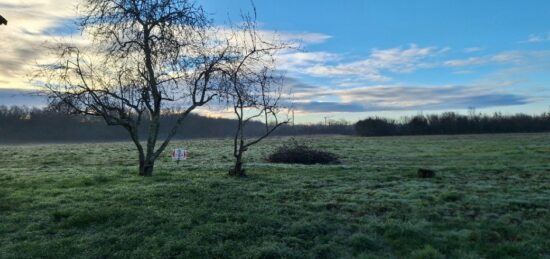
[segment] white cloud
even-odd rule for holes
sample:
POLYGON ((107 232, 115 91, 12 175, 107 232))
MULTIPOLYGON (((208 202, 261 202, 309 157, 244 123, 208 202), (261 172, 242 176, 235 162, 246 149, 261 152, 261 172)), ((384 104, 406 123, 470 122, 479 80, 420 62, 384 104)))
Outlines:
POLYGON ((456 67, 463 66, 467 66, 478 65, 487 63, 487 60, 483 58, 477 57, 469 57, 471 58, 463 59, 458 59, 445 61, 444 64, 447 66, 456 67))
POLYGON ((51 37, 58 33, 54 30, 64 31, 67 20, 73 18, 74 12, 74 2, 62 0, 4 0, 0 5, 1 14, 8 20, 8 26, 0 26, 0 46, 2 46, 2 55, 0 55, 0 88, 31 88, 27 75, 34 64, 45 58, 43 46, 45 41, 54 39, 51 37))
POLYGON ((308 45, 311 44, 318 44, 323 43, 332 38, 330 35, 328 35, 320 33, 314 33, 308 32, 298 33, 281 32, 279 35, 283 41, 297 41, 308 45))
POLYGON ((547 34, 533 34, 529 35, 528 39, 524 41, 519 42, 521 43, 535 43, 546 42, 550 41, 550 33, 545 33, 547 34))
MULTIPOLYGON (((296 72, 319 77, 337 77, 350 76, 372 81, 387 81, 392 79, 383 72, 406 73, 413 72, 421 68, 426 68, 431 66, 428 62, 423 62, 426 58, 446 52, 448 48, 439 49, 430 47, 420 47, 413 44, 406 48, 373 49, 368 57, 361 60, 346 62, 337 62, 340 60, 322 60, 319 62, 309 62, 310 66, 304 69, 304 67, 299 67, 296 72)), ((326 55, 323 57, 341 57, 337 55, 326 55)))
MULTIPOLYGON (((28 77, 35 65, 39 63, 46 63, 49 58, 43 44, 47 42, 65 41, 68 37, 70 42, 81 44, 85 44, 89 42, 78 33, 74 24, 77 12, 75 8, 77 1, 55 0, 3 0, 0 4, 0 12, 8 21, 8 26, 0 26, 0 46, 2 46, 2 55, 0 55, 0 88, 33 88, 28 77), (77 32, 74 36, 67 32, 77 32)), ((332 37, 321 33, 302 32, 298 33, 268 31, 270 30, 261 30, 262 37, 267 40, 278 39, 294 43, 294 47, 323 43, 332 37)), ((334 58, 334 54, 324 53, 299 53, 293 52, 282 53, 282 58, 291 66, 302 66, 309 62, 322 62, 329 58, 334 58)), ((219 27, 217 33, 228 33, 227 28, 219 27)))
POLYGON ((498 91, 498 89, 508 85, 504 84, 491 86, 485 85, 443 85, 425 86, 403 85, 380 85, 359 87, 351 89, 339 90, 323 87, 318 88, 314 91, 306 91, 296 95, 294 100, 297 108, 303 112, 355 112, 378 111, 409 110, 464 109, 470 107, 479 107, 477 108, 516 105, 522 105, 533 101, 526 96, 498 91))
POLYGON ((454 71, 453 74, 462 75, 471 74, 475 72, 471 70, 456 70, 458 71, 454 71))
POLYGON ((465 48, 463 51, 466 53, 470 53, 479 52, 483 50, 483 48, 479 47, 471 47, 469 48, 465 48))
POLYGON ((490 57, 490 61, 494 62, 495 63, 516 63, 521 62, 525 58, 528 53, 524 52, 521 52, 513 51, 511 52, 505 52, 499 53, 490 57))
POLYGON ((330 62, 341 58, 337 55, 332 53, 326 52, 306 52, 292 51, 288 51, 282 53, 278 55, 277 60, 279 68, 285 70, 300 70, 319 63, 323 63, 330 62))
POLYGON ((516 64, 528 62, 532 62, 537 59, 549 57, 550 53, 546 51, 507 51, 491 55, 476 57, 471 57, 463 59, 457 59, 444 61, 443 64, 444 66, 453 67, 461 67, 482 65, 489 64, 516 64))

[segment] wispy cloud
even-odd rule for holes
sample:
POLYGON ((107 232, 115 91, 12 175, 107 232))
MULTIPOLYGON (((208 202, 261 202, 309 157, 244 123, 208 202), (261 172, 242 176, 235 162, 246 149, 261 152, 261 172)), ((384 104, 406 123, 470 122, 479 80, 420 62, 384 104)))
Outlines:
MULTIPOLYGON (((0 45, 3 49, 0 58, 0 88, 33 88, 27 77, 36 63, 46 63, 50 57, 44 47, 46 42, 62 42, 66 39, 81 44, 89 44, 89 41, 81 36, 76 25, 76 11, 75 6, 78 1, 54 0, 4 0, 0 5, 1 14, 9 20, 9 25, 0 27, 0 45)), ((294 43, 297 47, 323 43, 332 37, 323 33, 301 32, 296 33, 290 32, 279 32, 267 30, 259 30, 263 37, 268 40, 277 38, 281 40, 294 43)), ((329 53, 321 54, 294 53, 293 58, 287 58, 288 64, 299 66, 301 62, 319 61, 320 56, 326 55, 328 59, 329 53)), ((220 27, 220 32, 227 31, 227 28, 220 27)))
MULTIPOLYGON (((303 51, 296 49, 281 52, 278 57, 279 67, 289 72, 287 75, 298 78, 290 81, 296 108, 305 112, 352 112, 394 110, 419 110, 463 108, 474 106, 479 108, 526 104, 532 102, 537 93, 501 91, 502 85, 486 86, 505 77, 518 77, 527 75, 535 69, 547 69, 550 65, 550 51, 534 51, 524 50, 506 51, 491 54, 488 49, 475 46, 453 50, 447 47, 437 46, 402 45, 398 42, 394 45, 399 47, 367 49, 366 54, 358 57, 353 53, 337 53, 328 47, 325 51, 303 51), (461 81, 451 85, 436 85, 428 86, 411 83, 415 72, 423 72, 448 73, 450 83, 455 77, 467 77, 459 74, 478 73, 481 65, 503 72, 481 84, 461 81), (309 80, 317 83, 321 82, 321 86, 304 83, 300 80, 309 80), (523 70, 511 73, 511 69, 523 70)), ((47 58, 41 46, 45 41, 70 37, 74 41, 85 42, 76 31, 73 23, 75 2, 63 0, 3 0, 0 4, 0 11, 9 21, 9 26, 0 27, 0 46, 4 47, 0 58, 0 88, 10 88, 0 93, 0 103, 9 103, 13 100, 26 101, 18 98, 22 95, 12 88, 30 88, 26 77, 33 65, 47 58)), ((261 31, 267 39, 279 37, 281 40, 294 42, 305 49, 310 45, 326 43, 332 39, 332 35, 303 31, 297 32, 278 32, 266 30, 261 31)), ((529 43, 550 42, 550 33, 530 35, 524 42, 529 43)), ((431 79, 424 76, 420 81, 431 79)), ((487 76, 487 71, 478 74, 487 76)), ((34 99, 27 99, 31 104, 34 99)))
POLYGON ((42 107, 46 106, 47 101, 45 97, 39 95, 32 91, 20 89, 0 88, 0 105, 9 106, 16 105, 21 106, 19 105, 24 105, 30 107, 42 107))
POLYGON ((471 58, 461 59, 457 59, 445 61, 444 64, 447 66, 455 67, 464 66, 468 66, 485 64, 490 60, 480 57, 469 57, 471 58))
POLYGON ((545 33, 547 34, 532 34, 524 41, 519 42, 521 43, 537 43, 546 42, 550 41, 550 33, 545 33))
POLYGON ((550 57, 550 52, 546 51, 507 51, 505 52, 497 53, 497 54, 475 57, 471 57, 462 59, 458 59, 448 60, 443 62, 444 65, 450 67, 461 67, 482 65, 491 64, 509 64, 532 63, 542 58, 546 58, 550 57))
POLYGON ((24 1, 16 0, 6 0, 0 3, 0 9, 4 17, 9 20, 9 25, 0 27, 0 46, 2 46, 2 55, 0 55, 0 88, 27 88, 31 87, 27 79, 27 75, 34 64, 46 57, 42 46, 46 41, 55 38, 68 37, 75 32, 75 26, 69 26, 69 22, 74 16, 74 2, 61 0, 28 0, 24 1))
POLYGON ((463 51, 466 53, 470 53, 479 52, 485 49, 481 48, 482 47, 471 47, 469 48, 465 48, 463 51))
POLYGON ((339 55, 327 52, 313 52, 291 51, 280 53, 277 58, 278 67, 283 70, 288 70, 292 72, 302 72, 307 69, 318 64, 324 64, 328 62, 332 62, 336 61, 340 59, 339 55))
MULTIPOLYGON (((278 33, 282 40, 287 41, 296 41, 301 42, 308 45, 311 44, 318 44, 323 43, 332 38, 332 36, 325 34, 320 33, 304 32, 293 33, 287 32, 281 32, 279 33, 278 33)), ((273 32, 276 33, 278 32, 273 32)))
POLYGON ((413 86, 391 85, 379 85, 377 86, 368 86, 350 89, 338 90, 320 87, 315 90, 306 89, 300 93, 295 94, 295 107, 299 110, 305 112, 359 112, 413 110, 462 109, 470 107, 483 108, 526 104, 532 101, 529 97, 517 94, 513 94, 497 91, 491 87, 483 86, 440 85, 436 86, 413 86), (328 97, 335 100, 322 102, 318 100, 328 97))
POLYGON ((297 58, 294 60, 301 60, 297 66, 288 65, 287 68, 295 72, 318 77, 355 77, 370 81, 387 81, 392 78, 384 72, 401 73, 410 73, 422 68, 430 67, 430 63, 424 61, 428 58, 444 52, 448 50, 447 48, 421 47, 413 44, 404 48, 403 47, 384 49, 373 49, 367 58, 358 60, 347 61, 342 61, 343 57, 340 55, 321 52, 302 55, 297 53, 293 54, 292 58, 297 58))

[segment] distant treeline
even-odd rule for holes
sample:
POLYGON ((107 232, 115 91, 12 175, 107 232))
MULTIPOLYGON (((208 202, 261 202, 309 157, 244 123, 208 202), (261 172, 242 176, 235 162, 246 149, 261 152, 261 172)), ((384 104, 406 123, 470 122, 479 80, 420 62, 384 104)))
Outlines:
MULTIPOLYGON (((70 115, 45 108, 41 109, 16 106, 0 106, 0 143, 25 143, 68 142, 115 141, 129 140, 128 134, 122 127, 114 126, 108 126, 101 118, 76 115, 70 115)), ((198 138, 222 138, 233 137, 237 125, 235 120, 220 118, 213 118, 190 114, 186 119, 176 136, 177 139, 198 138)), ((330 134, 344 134, 349 135, 354 134, 353 125, 343 122, 331 122, 326 125, 322 124, 302 125, 287 125, 277 130, 274 135, 291 135, 330 134)), ((178 114, 167 112, 163 117, 161 123, 161 136, 166 135, 170 128, 175 123, 178 114)), ((246 134, 252 136, 261 134, 265 129, 264 124, 259 122, 250 122, 246 134)), ((148 127, 147 123, 143 123, 143 128, 148 127)))
POLYGON ((550 132, 550 113, 544 113, 540 115, 527 115, 523 114, 509 115, 503 115, 499 112, 492 115, 483 115, 479 114, 463 115, 451 112, 447 112, 437 115, 418 115, 413 117, 405 118, 400 121, 376 117, 367 118, 356 123, 355 128, 358 135, 365 136, 417 135, 444 134, 470 134, 493 133, 520 133, 543 132, 550 132))
MULTIPOLYGON (((353 125, 344 121, 332 121, 325 124, 293 125, 289 124, 278 129, 273 135, 285 136, 331 134, 370 136, 414 135, 445 134, 513 133, 550 132, 550 112, 532 116, 523 114, 505 115, 498 113, 491 115, 463 115, 450 112, 437 115, 419 115, 398 120, 377 117, 373 117, 362 120, 353 125)), ((16 106, 0 106, 0 143, 6 144, 11 143, 85 142, 106 141, 124 141, 129 140, 129 136, 123 128, 115 126, 108 126, 101 118, 76 115, 70 115, 45 108, 41 109, 16 106)), ((236 121, 231 119, 206 117, 195 114, 190 114, 176 135, 176 139, 203 138, 225 138, 232 137, 236 129, 236 121)), ((174 123, 178 115, 174 113, 167 112, 162 119, 161 135, 165 135, 174 123)), ((266 129, 262 122, 250 122, 246 134, 250 136, 259 135, 266 129)), ((147 122, 142 127, 148 127, 147 122)))

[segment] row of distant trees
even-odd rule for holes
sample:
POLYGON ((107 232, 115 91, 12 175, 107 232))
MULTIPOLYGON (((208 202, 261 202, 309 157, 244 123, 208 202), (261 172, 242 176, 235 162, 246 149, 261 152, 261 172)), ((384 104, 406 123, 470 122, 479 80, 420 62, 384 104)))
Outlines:
MULTIPOLYGON (((0 143, 38 143, 61 142, 85 142, 108 141, 129 141, 128 133, 122 128, 108 126, 101 118, 79 115, 73 115, 46 108, 40 109, 21 106, 0 106, 0 143)), ((233 138, 236 132, 238 121, 233 119, 205 117, 192 113, 187 117, 185 122, 175 135, 175 139, 204 138, 233 138)), ((355 133, 352 125, 344 121, 335 122, 324 124, 295 125, 289 124, 280 127, 272 134, 282 136, 328 134, 336 134, 351 135, 355 133)), ((179 113, 164 111, 161 117, 160 137, 165 137, 179 117, 179 113)), ((245 136, 260 136, 265 133, 265 124, 259 121, 251 121, 246 128, 245 136)), ((140 131, 146 131, 147 122, 141 126, 140 131)))
POLYGON ((355 128, 357 134, 363 136, 415 135, 446 134, 470 134, 493 133, 517 133, 550 132, 550 113, 543 113, 539 115, 528 115, 524 114, 506 115, 499 113, 495 113, 491 115, 477 114, 463 115, 452 112, 446 112, 446 113, 430 115, 418 115, 413 117, 405 118, 399 121, 385 118, 375 117, 371 117, 360 121, 356 123, 355 128))
MULTIPOLYGON (((370 136, 449 134, 511 133, 522 132, 550 132, 550 113, 543 113, 539 115, 527 115, 523 114, 505 115, 498 113, 491 115, 463 115, 450 112, 437 115, 419 115, 398 120, 376 117, 367 118, 354 124, 343 121, 333 121, 326 123, 313 124, 283 125, 275 131, 272 135, 287 136, 331 134, 370 136)), ((78 115, 73 115, 46 108, 40 109, 21 106, 0 106, 0 143, 37 143, 62 142, 128 141, 128 135, 124 130, 117 127, 109 127, 101 118, 78 115)), ((233 138, 239 121, 232 119, 205 117, 192 113, 186 118, 186 122, 175 135, 175 139, 206 138, 233 138)), ((164 111, 161 120, 163 125, 160 130, 160 137, 167 136, 171 127, 180 116, 175 112, 164 111)), ((246 130, 245 135, 252 137, 262 135, 265 131, 265 124, 259 121, 251 121, 246 130)), ((140 130, 147 130, 144 124, 140 130)))

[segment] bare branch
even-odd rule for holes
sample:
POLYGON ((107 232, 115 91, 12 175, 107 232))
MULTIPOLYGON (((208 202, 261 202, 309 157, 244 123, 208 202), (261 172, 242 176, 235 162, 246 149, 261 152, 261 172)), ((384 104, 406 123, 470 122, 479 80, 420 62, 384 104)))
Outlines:
POLYGON ((35 77, 45 88, 51 105, 69 112, 102 117, 108 125, 120 125, 128 131, 138 150, 140 162, 140 175, 151 175, 155 160, 161 154, 175 134, 185 117, 197 107, 207 104, 222 92, 220 88, 225 76, 221 68, 228 59, 227 46, 211 38, 208 32, 212 30, 210 23, 201 7, 190 0, 84 0, 79 6, 81 32, 93 40, 93 44, 89 46, 78 46, 74 44, 59 44, 49 50, 58 58, 54 62, 40 66, 35 77), (165 107, 186 107, 168 137, 157 147, 161 112, 165 107), (144 122, 148 123, 148 129, 145 135, 147 142, 145 146, 141 146, 138 128, 144 122))

